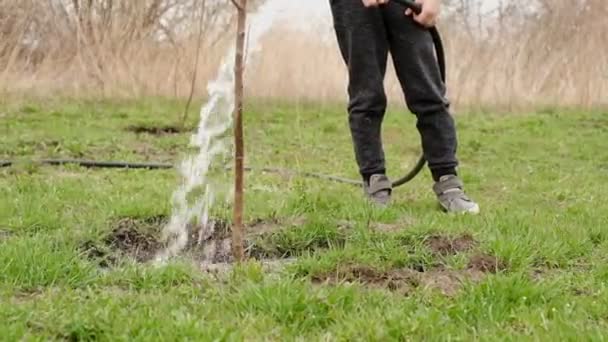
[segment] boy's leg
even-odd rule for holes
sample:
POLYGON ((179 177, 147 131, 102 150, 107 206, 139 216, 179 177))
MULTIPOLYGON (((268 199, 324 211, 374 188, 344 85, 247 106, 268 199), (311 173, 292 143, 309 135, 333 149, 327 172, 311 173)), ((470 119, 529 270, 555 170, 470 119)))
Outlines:
POLYGON ((420 134, 425 157, 436 183, 434 189, 442 206, 448 211, 469 212, 475 212, 479 210, 478 206, 465 195, 461 181, 457 177, 456 169, 459 164, 456 155, 458 142, 454 120, 449 111, 450 104, 446 97, 446 86, 442 80, 435 53, 433 42, 428 30, 419 25, 411 18, 404 15, 403 7, 391 1, 383 10, 391 54, 397 75, 403 89, 408 108, 417 116, 417 128, 420 134))
POLYGON ((367 193, 378 203, 385 204, 390 197, 390 183, 385 175, 385 160, 381 137, 381 127, 387 104, 384 85, 388 54, 388 45, 381 8, 365 8, 360 0, 331 0, 330 2, 335 30, 340 51, 348 69, 349 121, 356 159, 361 174, 364 179, 367 193))
POLYGON ((411 112, 417 116, 417 127, 421 136, 424 154, 435 181, 447 174, 455 174, 458 161, 456 157, 457 139, 454 121, 449 112, 449 102, 445 96, 446 88, 442 80, 431 36, 427 29, 420 26, 409 17, 405 17, 403 7, 395 3, 389 3, 383 10, 387 25, 391 54, 397 75, 403 89, 407 105, 411 112))

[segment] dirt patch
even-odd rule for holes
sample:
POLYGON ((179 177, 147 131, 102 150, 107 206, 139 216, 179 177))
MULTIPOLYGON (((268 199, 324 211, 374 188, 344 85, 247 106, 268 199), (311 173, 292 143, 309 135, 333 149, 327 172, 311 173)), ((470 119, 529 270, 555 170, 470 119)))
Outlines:
POLYGON ((586 128, 596 129, 603 130, 608 130, 608 120, 607 118, 602 116, 597 116, 599 117, 590 118, 585 120, 581 120, 580 125, 586 128))
POLYGON ((303 218, 297 218, 292 221, 294 222, 288 222, 282 221, 276 218, 272 218, 268 219, 255 219, 246 226, 250 234, 262 235, 271 233, 279 231, 282 227, 288 224, 295 226, 304 225, 307 221, 303 218))
POLYGON ((317 284, 322 284, 337 285, 347 283, 358 283, 370 288, 379 289, 385 289, 401 295, 407 295, 416 289, 420 288, 437 291, 447 296, 452 296, 458 293, 466 281, 477 282, 483 280, 484 274, 475 270, 449 270, 439 267, 426 272, 422 272, 412 269, 406 268, 386 270, 379 270, 369 266, 348 264, 339 267, 335 270, 328 272, 324 272, 312 275, 311 280, 317 284))
POLYGON ((345 283, 360 283, 366 286, 385 289, 402 294, 407 294, 418 286, 418 279, 415 271, 408 269, 400 269, 385 271, 378 270, 369 266, 359 265, 344 265, 331 272, 316 274, 311 277, 313 282, 319 284, 328 284, 335 285, 345 283))
POLYGON ((179 134, 192 131, 189 127, 181 127, 168 125, 166 126, 137 125, 127 126, 126 130, 138 134, 148 134, 157 136, 168 135, 179 134))
MULTIPOLYGON (((154 216, 146 218, 122 218, 112 223, 112 230, 98 242, 86 241, 80 245, 80 252, 89 260, 94 261, 102 268, 115 266, 122 259, 126 257, 140 263, 150 262, 162 251, 167 247, 168 243, 162 237, 162 230, 168 222, 168 216, 154 216)), ((229 222, 219 219, 211 219, 207 227, 192 224, 187 227, 188 242, 179 255, 190 260, 208 265, 230 264, 234 262, 232 255, 232 245, 229 222)), ((248 258, 266 261, 286 258, 286 255, 280 255, 265 248, 260 242, 285 228, 293 227, 299 220, 281 222, 277 219, 257 219, 246 225, 247 235, 245 239, 245 246, 248 258)))
POLYGON ((207 230, 197 226, 189 227, 189 231, 190 235, 189 242, 184 252, 195 260, 199 260, 204 263, 214 264, 231 263, 235 262, 232 256, 232 241, 230 235, 230 226, 225 220, 214 220, 210 223, 213 225, 212 234, 208 236, 201 235, 201 231, 207 230))
POLYGON ((301 234, 298 231, 305 227, 308 222, 305 218, 299 217, 289 219, 280 221, 267 221, 263 223, 258 223, 248 228, 248 241, 247 253, 250 258, 261 260, 266 259, 278 259, 293 258, 306 252, 313 252, 323 250, 330 248, 339 248, 344 245, 348 236, 349 227, 338 224, 333 225, 329 223, 325 228, 311 227, 312 230, 301 234))
POLYGON ((473 270, 450 270, 438 268, 419 274, 420 280, 420 287, 428 289, 437 290, 447 296, 452 296, 457 294, 458 292, 466 282, 480 282, 484 277, 484 273, 473 270))
POLYGON ((104 245, 108 247, 113 251, 130 256, 139 262, 146 262, 152 259, 156 252, 164 246, 160 241, 160 229, 165 218, 161 216, 157 217, 153 217, 142 220, 128 218, 118 221, 115 227, 112 231, 103 241, 104 245))
POLYGON ((12 237, 13 233, 11 231, 0 228, 0 242, 7 240, 12 237))
MULTIPOLYGON (((291 253, 273 243, 283 235, 287 229, 300 229, 306 222, 305 218, 297 217, 298 218, 285 219, 281 220, 276 218, 262 219, 254 219, 245 226, 246 231, 245 242, 245 253, 247 258, 266 262, 271 261, 290 258, 291 253)), ((187 248, 192 251, 200 250, 201 252, 199 259, 214 264, 229 264, 234 262, 232 255, 232 249, 231 228, 229 223, 222 221, 218 222, 214 222, 213 235, 202 238, 193 236, 190 240, 196 244, 187 248)), ((194 227, 195 231, 194 236, 199 234, 195 232, 200 231, 201 227, 194 227)), ((289 250, 289 245, 285 247, 289 250)))
POLYGON ((486 254, 479 254, 471 257, 468 265, 468 269, 473 271, 477 271, 485 273, 497 273, 503 271, 507 269, 507 265, 502 261, 496 257, 486 254))
MULTIPOLYGON (((167 247, 167 243, 161 236, 163 227, 168 223, 168 218, 164 216, 157 216, 142 219, 124 218, 116 222, 113 229, 109 235, 103 239, 103 245, 114 254, 129 257, 140 263, 148 262, 154 259, 160 251, 167 247)), ((231 262, 230 256, 229 225, 225 220, 210 220, 209 226, 213 225, 213 229, 203 229, 199 226, 191 225, 187 226, 188 241, 182 253, 193 260, 202 261, 207 260, 211 262, 231 262), (212 232, 206 236, 202 232, 212 232)), ((93 249, 93 253, 99 253, 93 249)))
POLYGON ((427 247, 431 249, 433 253, 438 254, 443 256, 454 255, 460 253, 469 251, 477 246, 477 241, 469 234, 465 234, 455 238, 451 238, 446 236, 438 235, 434 235, 428 238, 426 242, 427 247))
MULTIPOLYGON (((413 225, 413 220, 403 219, 395 223, 370 222, 368 228, 376 232, 385 233, 395 233, 400 232, 404 230, 413 225)), ((354 221, 343 220, 337 222, 339 229, 346 230, 351 230, 355 228, 358 222, 354 221)))
POLYGON ((542 280, 544 275, 544 271, 541 269, 533 269, 527 272, 528 278, 535 282, 538 281, 542 280))
MULTIPOLYGON (((225 278, 234 267, 236 265, 233 263, 201 263, 201 270, 206 273, 216 276, 216 278, 220 279, 225 278)), ((267 260, 263 260, 259 262, 260 265, 263 271, 269 273, 276 273, 280 271, 289 265, 296 261, 296 259, 289 258, 287 259, 267 260)))
POLYGON ((398 223, 391 224, 387 223, 376 223, 371 225, 371 227, 374 231, 382 233, 394 233, 402 231, 410 224, 398 223))
POLYGON ((104 246, 100 246, 92 241, 87 241, 80 245, 79 250, 86 259, 91 261, 95 263, 100 267, 105 269, 113 266, 117 265, 119 260, 117 256, 110 250, 104 246))

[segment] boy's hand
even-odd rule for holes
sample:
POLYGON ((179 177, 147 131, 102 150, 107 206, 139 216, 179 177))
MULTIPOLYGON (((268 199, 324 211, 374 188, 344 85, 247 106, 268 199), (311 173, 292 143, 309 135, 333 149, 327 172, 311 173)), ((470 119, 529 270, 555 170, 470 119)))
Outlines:
POLYGON ((388 3, 389 0, 362 0, 363 3, 365 7, 376 7, 376 6, 388 3))
POLYGON ((440 13, 440 0, 416 0, 416 2, 422 5, 422 12, 417 15, 410 9, 406 10, 405 14, 409 16, 412 15, 415 21, 426 27, 431 27, 435 26, 438 17, 440 13))

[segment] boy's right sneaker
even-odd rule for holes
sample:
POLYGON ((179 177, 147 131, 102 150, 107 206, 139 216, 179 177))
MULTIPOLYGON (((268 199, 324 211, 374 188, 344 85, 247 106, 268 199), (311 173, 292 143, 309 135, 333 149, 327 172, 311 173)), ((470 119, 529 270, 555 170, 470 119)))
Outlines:
POLYGON ((456 175, 448 175, 440 178, 440 180, 434 185, 433 189, 437 196, 439 203, 446 212, 451 213, 478 214, 480 211, 479 205, 476 203, 466 195, 463 189, 463 183, 456 175))

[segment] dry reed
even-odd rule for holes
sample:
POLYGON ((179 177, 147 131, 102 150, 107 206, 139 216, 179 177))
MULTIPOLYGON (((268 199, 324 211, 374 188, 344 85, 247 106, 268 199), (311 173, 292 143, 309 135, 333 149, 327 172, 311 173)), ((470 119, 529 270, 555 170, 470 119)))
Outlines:
MULTIPOLYGON (((204 96, 206 83, 212 77, 233 34, 233 14, 228 2, 197 0, 150 0, 140 1, 118 0, 51 0, 44 2, 33 0, 0 0, 0 89, 5 97, 11 95, 132 98, 151 96, 186 98, 190 95, 193 72, 198 71, 193 94, 199 98, 204 96), (197 46, 200 50, 197 66, 197 46)), ((440 22, 448 57, 450 99, 458 106, 496 106, 510 108, 556 106, 594 107, 608 105, 608 3, 604 0, 585 0, 580 8, 574 8, 570 0, 541 1, 541 8, 533 15, 521 12, 513 1, 505 1, 491 24, 483 27, 475 24, 478 17, 465 12, 467 1, 460 1, 459 10, 447 12, 440 22)), ((247 95, 259 98, 273 98, 332 102, 344 100, 346 75, 331 32, 331 24, 327 22, 319 26, 325 35, 323 40, 319 35, 291 30, 284 26, 278 27, 264 41, 264 50, 247 71, 247 95)), ((390 69, 386 81, 388 95, 392 101, 402 101, 402 96, 390 69)))

